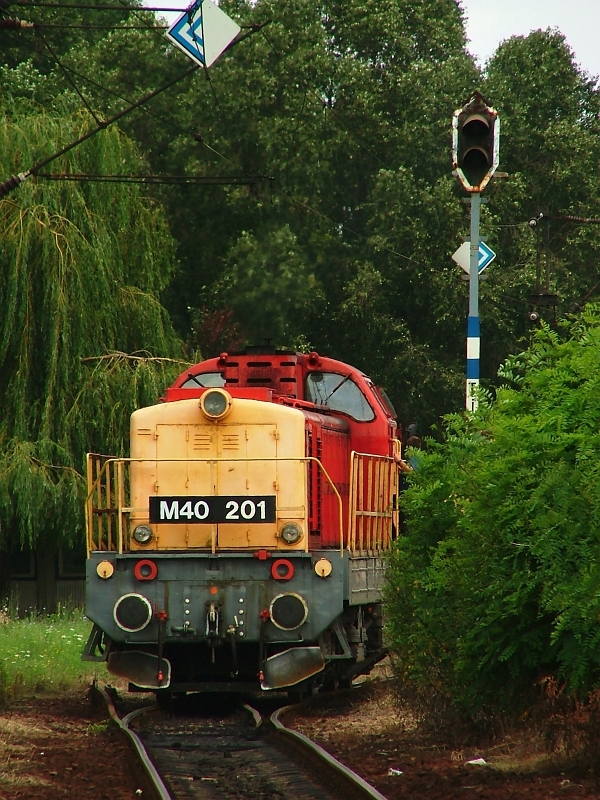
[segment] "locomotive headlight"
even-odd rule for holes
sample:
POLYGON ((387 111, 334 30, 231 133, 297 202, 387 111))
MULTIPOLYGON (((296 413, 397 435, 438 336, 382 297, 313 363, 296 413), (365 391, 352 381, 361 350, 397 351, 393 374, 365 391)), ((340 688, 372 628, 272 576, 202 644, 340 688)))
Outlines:
POLYGON ((302 538, 302 529, 297 523, 291 522, 292 523, 287 523, 280 529, 280 536, 286 544, 290 545, 297 544, 302 538))
POLYGON ((269 608, 270 619, 275 626, 282 630, 294 630, 300 627, 306 620, 308 616, 308 607, 306 601, 301 595, 294 593, 284 593, 276 596, 272 601, 269 608))
POLYGON ((220 419, 224 417, 230 409, 232 402, 231 396, 225 391, 221 389, 212 389, 203 394, 200 400, 200 407, 203 413, 208 417, 212 419, 220 419))
POLYGON ((138 525, 133 531, 132 535, 135 542, 142 545, 147 544, 153 539, 153 532, 151 528, 147 525, 138 525))

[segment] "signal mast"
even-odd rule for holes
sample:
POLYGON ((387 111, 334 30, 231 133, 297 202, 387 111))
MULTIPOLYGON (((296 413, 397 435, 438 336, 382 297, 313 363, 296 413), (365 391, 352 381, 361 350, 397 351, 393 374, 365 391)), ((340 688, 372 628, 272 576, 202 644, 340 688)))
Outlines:
POLYGON ((500 122, 497 112, 487 104, 479 92, 475 91, 463 107, 454 112, 452 124, 452 150, 453 172, 470 195, 471 218, 470 225, 469 296, 469 308, 467 326, 466 365, 466 410, 475 412, 478 406, 477 391, 479 384, 480 338, 480 327, 478 301, 479 285, 480 238, 479 234, 480 214, 481 194, 499 165, 499 152, 500 122))

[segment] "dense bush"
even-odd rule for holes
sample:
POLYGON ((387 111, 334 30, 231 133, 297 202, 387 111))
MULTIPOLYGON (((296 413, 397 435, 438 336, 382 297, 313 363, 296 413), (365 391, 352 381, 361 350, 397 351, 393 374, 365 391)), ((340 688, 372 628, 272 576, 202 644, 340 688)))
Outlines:
POLYGON ((565 683, 568 692, 580 694, 600 686, 600 370, 600 307, 595 306, 557 332, 544 327, 535 334, 531 348, 506 362, 500 374, 506 382, 494 399, 487 398, 474 418, 447 417, 443 443, 430 443, 404 497, 407 531, 398 541, 392 559, 388 596, 393 646, 403 677, 421 686, 432 685, 449 700, 472 713, 495 708, 522 708, 539 680, 549 676, 565 683))

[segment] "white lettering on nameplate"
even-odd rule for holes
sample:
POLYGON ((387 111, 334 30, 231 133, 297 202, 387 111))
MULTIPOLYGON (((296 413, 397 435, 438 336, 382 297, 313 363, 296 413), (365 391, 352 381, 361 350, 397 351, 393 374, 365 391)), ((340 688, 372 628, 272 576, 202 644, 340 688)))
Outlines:
POLYGON ((271 523, 276 521, 276 496, 272 496, 261 496, 217 497, 213 496, 197 497, 184 496, 180 497, 149 497, 150 523, 177 523, 181 524, 208 523, 271 523))

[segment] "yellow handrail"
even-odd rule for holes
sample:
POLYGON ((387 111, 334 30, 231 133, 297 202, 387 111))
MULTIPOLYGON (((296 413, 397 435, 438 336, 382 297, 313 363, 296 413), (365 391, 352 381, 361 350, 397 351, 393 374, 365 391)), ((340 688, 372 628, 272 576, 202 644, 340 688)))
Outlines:
MULTIPOLYGON (((218 463, 277 462, 314 462, 324 475, 338 501, 340 554, 342 557, 344 549, 343 526, 343 508, 340 493, 320 460, 314 457, 252 458, 239 459, 223 458, 196 459, 184 458, 122 458, 110 457, 89 453, 87 457, 88 493, 86 500, 86 519, 88 555, 92 549, 93 541, 93 521, 94 517, 93 500, 94 493, 101 490, 101 480, 103 475, 110 476, 110 465, 115 465, 117 469, 117 486, 112 488, 116 492, 117 507, 106 511, 114 510, 118 517, 118 551, 120 555, 123 551, 124 538, 123 531, 123 516, 134 509, 125 505, 124 480, 124 468, 125 464, 150 462, 155 463, 163 462, 174 463, 204 463, 212 465, 218 463), (93 475, 93 464, 94 460, 98 461, 102 458, 106 458, 94 481, 93 475)), ((214 554, 216 550, 216 530, 214 525, 211 540, 211 549, 214 554)), ((305 547, 308 548, 308 536, 305 547)))
POLYGON ((393 503, 394 486, 393 477, 398 474, 395 459, 391 457, 353 451, 350 455, 350 485, 348 531, 348 549, 353 552, 373 554, 381 549, 387 549, 391 539, 385 527, 385 520, 389 520, 392 525, 394 520, 393 503), (387 463, 388 469, 382 468, 387 463))

